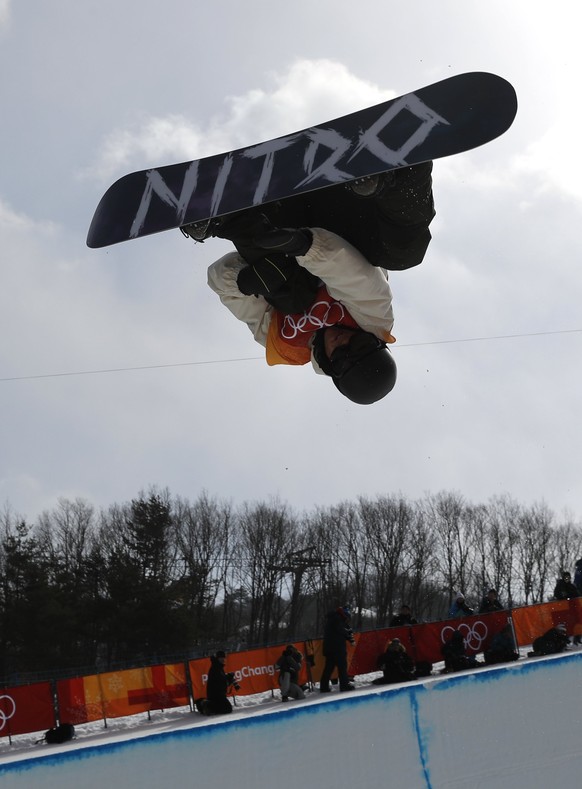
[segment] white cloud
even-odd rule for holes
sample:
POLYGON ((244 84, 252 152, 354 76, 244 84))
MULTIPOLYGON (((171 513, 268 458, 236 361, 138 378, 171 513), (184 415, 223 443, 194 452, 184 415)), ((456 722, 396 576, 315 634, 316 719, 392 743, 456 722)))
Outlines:
POLYGON ((579 146, 579 131, 582 124, 575 122, 575 118, 565 118, 559 123, 554 123, 550 129, 540 138, 531 143, 522 155, 516 157, 515 166, 517 171, 527 174, 535 174, 540 179, 542 188, 551 188, 556 189, 582 202, 582 164, 576 152, 579 146))
POLYGON ((11 8, 10 10, 11 0, 0 0, 0 29, 8 25, 10 18, 11 8))
POLYGON ((96 164, 84 174, 104 180, 109 180, 130 170, 207 156, 231 150, 295 131, 388 99, 396 95, 355 76, 342 64, 327 60, 299 60, 286 73, 271 75, 272 90, 252 89, 242 96, 231 97, 226 100, 226 112, 218 117, 211 118, 206 126, 200 126, 193 120, 180 115, 148 118, 137 123, 131 128, 113 130, 105 141, 96 164))

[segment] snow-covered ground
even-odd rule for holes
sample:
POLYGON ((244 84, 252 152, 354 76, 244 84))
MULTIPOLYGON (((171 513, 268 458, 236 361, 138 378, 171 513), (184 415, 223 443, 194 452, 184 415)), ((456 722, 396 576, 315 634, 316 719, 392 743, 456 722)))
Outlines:
POLYGON ((370 685, 373 675, 357 677, 357 690, 348 694, 309 694, 305 701, 284 703, 270 695, 241 698, 232 715, 207 719, 186 708, 152 714, 108 721, 107 729, 97 723, 76 727, 77 739, 61 746, 36 745, 34 734, 15 738, 11 747, 4 741, 0 753, 0 780, 3 789, 122 787, 199 786, 227 789, 235 780, 239 786, 297 787, 308 781, 324 788, 393 785, 405 789, 447 787, 533 789, 573 782, 582 769, 582 739, 579 735, 582 713, 578 696, 582 671, 582 652, 577 650, 549 658, 521 660, 514 664, 451 675, 436 674, 419 682, 387 687, 370 685))

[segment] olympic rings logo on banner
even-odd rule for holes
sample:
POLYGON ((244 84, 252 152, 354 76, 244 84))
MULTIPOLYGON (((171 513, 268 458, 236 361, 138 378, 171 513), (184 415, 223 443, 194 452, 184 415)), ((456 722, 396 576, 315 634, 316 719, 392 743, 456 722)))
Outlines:
POLYGON ((479 652, 488 634, 488 629, 484 621, 478 620, 471 625, 467 623, 461 622, 457 628, 450 626, 445 626, 441 632, 441 640, 444 644, 453 632, 457 630, 462 633, 465 648, 469 649, 474 652, 479 652))
POLYGON ((16 704, 14 700, 11 696, 7 695, 0 695, 0 731, 5 727, 9 719, 10 719, 15 715, 16 711, 16 704), (1 707, 8 706, 8 704, 4 705, 2 703, 3 700, 7 700, 11 706, 11 711, 7 712, 1 707))

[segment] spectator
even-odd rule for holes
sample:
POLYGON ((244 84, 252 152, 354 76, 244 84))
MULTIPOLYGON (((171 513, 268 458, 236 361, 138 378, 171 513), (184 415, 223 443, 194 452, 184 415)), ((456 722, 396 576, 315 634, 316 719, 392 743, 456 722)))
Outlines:
POLYGON ((415 678, 414 664, 401 641, 397 637, 389 642, 386 650, 378 659, 378 665, 383 673, 383 677, 373 680, 373 684, 378 684, 376 685, 410 681, 415 678))
POLYGON ((467 655, 465 649, 463 637, 460 631, 455 630, 447 641, 442 646, 441 652, 444 659, 446 672, 451 672, 474 668, 481 665, 473 655, 467 655))
POLYGON ((394 627, 419 624, 418 622, 412 615, 411 608, 406 604, 402 604, 399 609, 399 613, 391 618, 389 625, 389 627, 394 627))
POLYGON ((550 629, 534 640, 532 645, 533 649, 528 654, 529 657, 560 653, 564 650, 569 643, 566 627, 564 624, 559 624, 554 628, 550 629))
POLYGON ((482 600, 479 609, 479 613, 491 613, 496 611, 503 610, 503 606, 499 600, 495 589, 490 589, 482 600))
POLYGON ((279 683, 281 688, 282 700, 284 702, 288 701, 290 697, 294 699, 304 699, 305 695, 299 684, 299 675, 303 655, 292 645, 288 645, 276 662, 276 666, 279 671, 279 683))
POLYGON ((575 566, 574 583, 578 590, 579 594, 582 594, 582 559, 576 560, 575 566))
POLYGON ((561 573, 561 577, 557 582, 554 591, 554 598, 557 600, 564 600, 581 596, 577 588, 571 579, 571 575, 568 571, 564 571, 561 573))
POLYGON ((449 618, 459 618, 464 616, 468 616, 474 613, 474 610, 467 605, 464 594, 460 592, 457 593, 449 610, 449 618))
POLYGON ((217 651, 215 655, 211 656, 211 665, 208 673, 207 686, 207 695, 206 699, 200 699, 196 701, 196 707, 200 713, 206 715, 232 713, 232 706, 227 696, 228 691, 231 686, 238 690, 240 686, 236 683, 234 674, 225 672, 226 655, 224 651, 217 651))
POLYGON ((320 693, 330 692, 329 684, 332 672, 337 666, 340 691, 351 691, 355 687, 350 683, 347 671, 347 642, 353 645, 355 643, 352 629, 350 625, 351 611, 350 607, 346 605, 329 612, 326 619, 323 642, 323 654, 326 659, 324 668, 320 680, 320 693))
POLYGON ((517 651, 511 626, 508 623, 502 630, 495 635, 484 654, 485 662, 487 665, 512 661, 519 659, 519 652, 517 651))

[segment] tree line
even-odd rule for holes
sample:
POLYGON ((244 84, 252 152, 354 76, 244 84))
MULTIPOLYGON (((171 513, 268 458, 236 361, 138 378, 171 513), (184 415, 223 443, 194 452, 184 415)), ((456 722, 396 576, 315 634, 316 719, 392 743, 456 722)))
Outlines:
POLYGON ((175 656, 194 657, 218 646, 232 649, 321 635, 325 615, 330 607, 349 601, 354 611, 354 629, 386 626, 402 602, 410 605, 418 621, 444 618, 454 592, 461 591, 475 603, 493 586, 506 606, 535 603, 550 599, 558 572, 571 568, 582 553, 582 527, 567 517, 559 520, 544 502, 525 507, 506 494, 474 506, 456 492, 442 492, 412 501, 398 494, 363 498, 298 514, 278 500, 238 505, 202 493, 194 502, 153 488, 130 502, 97 511, 88 501, 63 499, 31 524, 6 508, 0 516, 0 676, 4 679, 25 673, 78 668, 104 670, 123 664, 149 663, 175 656))

